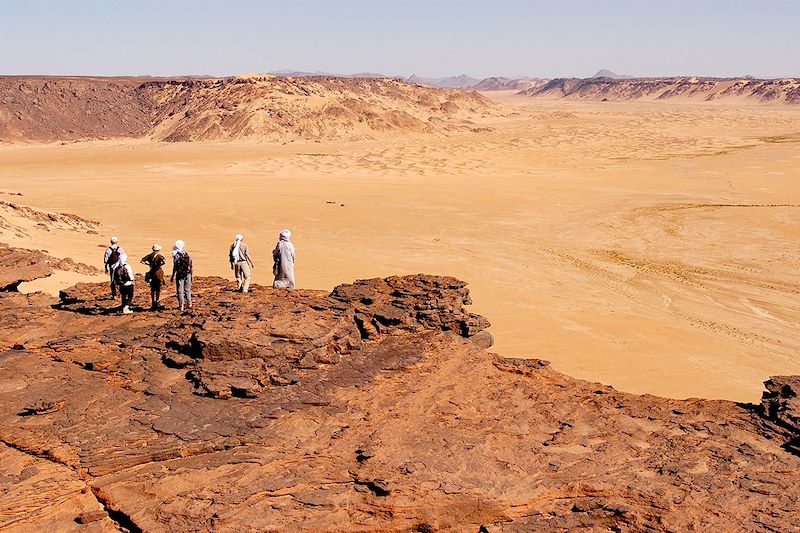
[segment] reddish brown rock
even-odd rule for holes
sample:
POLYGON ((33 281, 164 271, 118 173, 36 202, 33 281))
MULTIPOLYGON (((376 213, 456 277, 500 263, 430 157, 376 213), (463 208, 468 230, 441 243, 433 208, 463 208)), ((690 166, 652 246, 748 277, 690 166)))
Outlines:
POLYGON ((22 416, 28 416, 52 413, 62 409, 64 405, 64 401, 39 400, 31 405, 25 407, 20 414, 22 416))
POLYGON ((75 521, 80 524, 86 524, 94 522, 108 518, 108 512, 101 510, 96 511, 91 511, 83 513, 76 517, 75 521))
POLYGON ((45 277, 52 275, 54 269, 65 270, 96 275, 100 270, 90 266, 75 262, 70 258, 58 259, 39 251, 33 251, 10 247, 0 242, 0 292, 16 291, 21 283, 45 277))
POLYGON ((723 401, 675 400, 621 393, 608 386, 572 379, 551 369, 545 361, 505 358, 484 352, 481 332, 488 322, 463 310, 469 299, 465 284, 452 278, 419 275, 362 281, 337 287, 333 292, 275 290, 257 285, 251 295, 236 294, 221 278, 197 278, 193 312, 137 310, 133 315, 119 315, 103 284, 77 286, 64 292, 59 304, 36 295, 0 294, 0 459, 0 477, 11 490, 0 498, 0 528, 70 530, 79 516, 108 517, 82 525, 148 531, 681 531, 692 530, 791 531, 800 527, 800 457, 791 444, 797 440, 797 378, 772 377, 762 407, 723 401), (36 416, 23 416, 23 409, 64 401, 60 409, 34 409, 36 416))
POLYGON ((763 395, 762 408, 766 417, 788 431, 792 438, 785 445, 786 449, 800 456, 800 376, 774 376, 764 383, 767 390, 763 395))
POLYGON ((41 252, 25 251, 0 244, 0 292, 15 291, 21 283, 52 275, 52 269, 45 254, 41 252))

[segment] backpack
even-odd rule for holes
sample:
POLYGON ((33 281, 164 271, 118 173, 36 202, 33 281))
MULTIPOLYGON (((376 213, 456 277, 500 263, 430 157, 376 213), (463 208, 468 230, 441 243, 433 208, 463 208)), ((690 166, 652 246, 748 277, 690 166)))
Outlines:
POLYGON ((118 245, 113 247, 109 247, 111 248, 111 252, 108 257, 107 263, 108 265, 112 265, 118 262, 120 255, 119 249, 118 245))
POLYGON ((130 277, 129 273, 125 265, 120 265, 116 268, 114 276, 117 283, 122 285, 130 281, 132 281, 130 277))
POLYGON ((174 265, 173 269, 175 277, 179 278, 183 278, 187 277, 190 271, 190 258, 187 252, 180 252, 175 259, 174 265))

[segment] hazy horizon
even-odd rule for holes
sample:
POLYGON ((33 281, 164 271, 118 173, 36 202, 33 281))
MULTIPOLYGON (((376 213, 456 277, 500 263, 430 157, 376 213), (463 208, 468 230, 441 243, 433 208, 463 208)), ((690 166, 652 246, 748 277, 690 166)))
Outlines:
POLYGON ((230 6, 220 2, 175 0, 165 5, 154 0, 107 2, 96 0, 81 0, 67 4, 51 0, 5 1, 0 22, 0 46, 16 52, 0 57, 0 75, 170 76, 224 76, 287 70, 336 74, 371 73, 407 77, 413 74, 433 79, 464 74, 479 79, 491 76, 555 78, 560 77, 589 77, 601 69, 638 77, 688 76, 781 78, 800 76, 795 52, 800 46, 800 33, 793 28, 800 17, 800 3, 781 0, 766 2, 709 0, 700 2, 675 1, 666 6, 653 3, 616 0, 602 4, 579 0, 566 7, 550 3, 501 0, 496 2, 396 1, 372 2, 352 0, 333 3, 311 0, 259 2, 244 0, 230 6))

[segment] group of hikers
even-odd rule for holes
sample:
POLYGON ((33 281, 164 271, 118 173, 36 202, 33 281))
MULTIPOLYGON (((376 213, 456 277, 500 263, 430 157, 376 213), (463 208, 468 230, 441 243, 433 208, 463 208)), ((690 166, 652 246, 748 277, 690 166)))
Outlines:
MULTIPOLYGON (((126 314, 132 313, 131 306, 134 296, 135 275, 127 255, 119 243, 117 237, 111 237, 110 244, 105 251, 103 260, 105 273, 109 274, 111 299, 116 299, 118 292, 121 298, 121 313, 126 314)), ((175 282, 178 302, 180 311, 192 309, 192 299, 191 295, 193 264, 184 241, 177 239, 172 250, 172 271, 169 282, 175 282)), ((273 287, 291 289, 295 288, 294 262, 295 258, 295 250, 291 240, 291 233, 287 228, 279 233, 278 241, 273 251, 273 287)), ((140 262, 148 267, 143 280, 150 286, 151 310, 161 310, 165 308, 160 304, 161 290, 165 282, 164 266, 168 262, 161 253, 162 247, 158 244, 153 244, 150 253, 141 258, 140 262)), ((251 269, 255 268, 243 235, 237 234, 229 250, 229 261, 235 277, 237 290, 247 294, 250 290, 251 269)))

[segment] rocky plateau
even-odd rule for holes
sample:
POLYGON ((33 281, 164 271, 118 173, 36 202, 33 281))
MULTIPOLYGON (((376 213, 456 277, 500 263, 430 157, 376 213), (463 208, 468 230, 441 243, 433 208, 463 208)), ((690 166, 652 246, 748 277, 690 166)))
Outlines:
POLYGON ((771 377, 761 405, 693 399, 677 400, 627 394, 604 385, 569 378, 538 359, 511 359, 487 351, 492 343, 487 320, 464 309, 470 302, 467 286, 455 278, 421 275, 355 281, 328 292, 304 290, 286 291, 258 286, 247 296, 234 291, 231 282, 218 278, 197 278, 192 312, 137 310, 133 315, 120 315, 104 284, 78 284, 55 297, 15 292, 16 282, 48 271, 47 255, 6 247, 0 265, 5 286, 0 299, 0 531, 367 531, 380 532, 485 531, 795 531, 800 529, 800 377, 771 377))
POLYGON ((43 142, 127 138, 137 138, 173 142, 250 140, 269 141, 323 140, 337 139, 354 140, 375 138, 390 133, 442 133, 471 130, 468 119, 491 110, 491 103, 478 93, 455 89, 443 89, 410 84, 391 78, 349 78, 330 76, 255 76, 220 78, 179 78, 0 76, 0 142, 43 142))
POLYGON ((800 103, 800 78, 763 79, 745 78, 679 77, 645 78, 626 78, 600 76, 585 79, 575 78, 559 78, 522 90, 517 94, 542 98, 563 98, 568 100, 621 101, 642 100, 649 101, 680 100, 703 102, 720 102, 735 100, 740 102, 794 104, 800 103))

